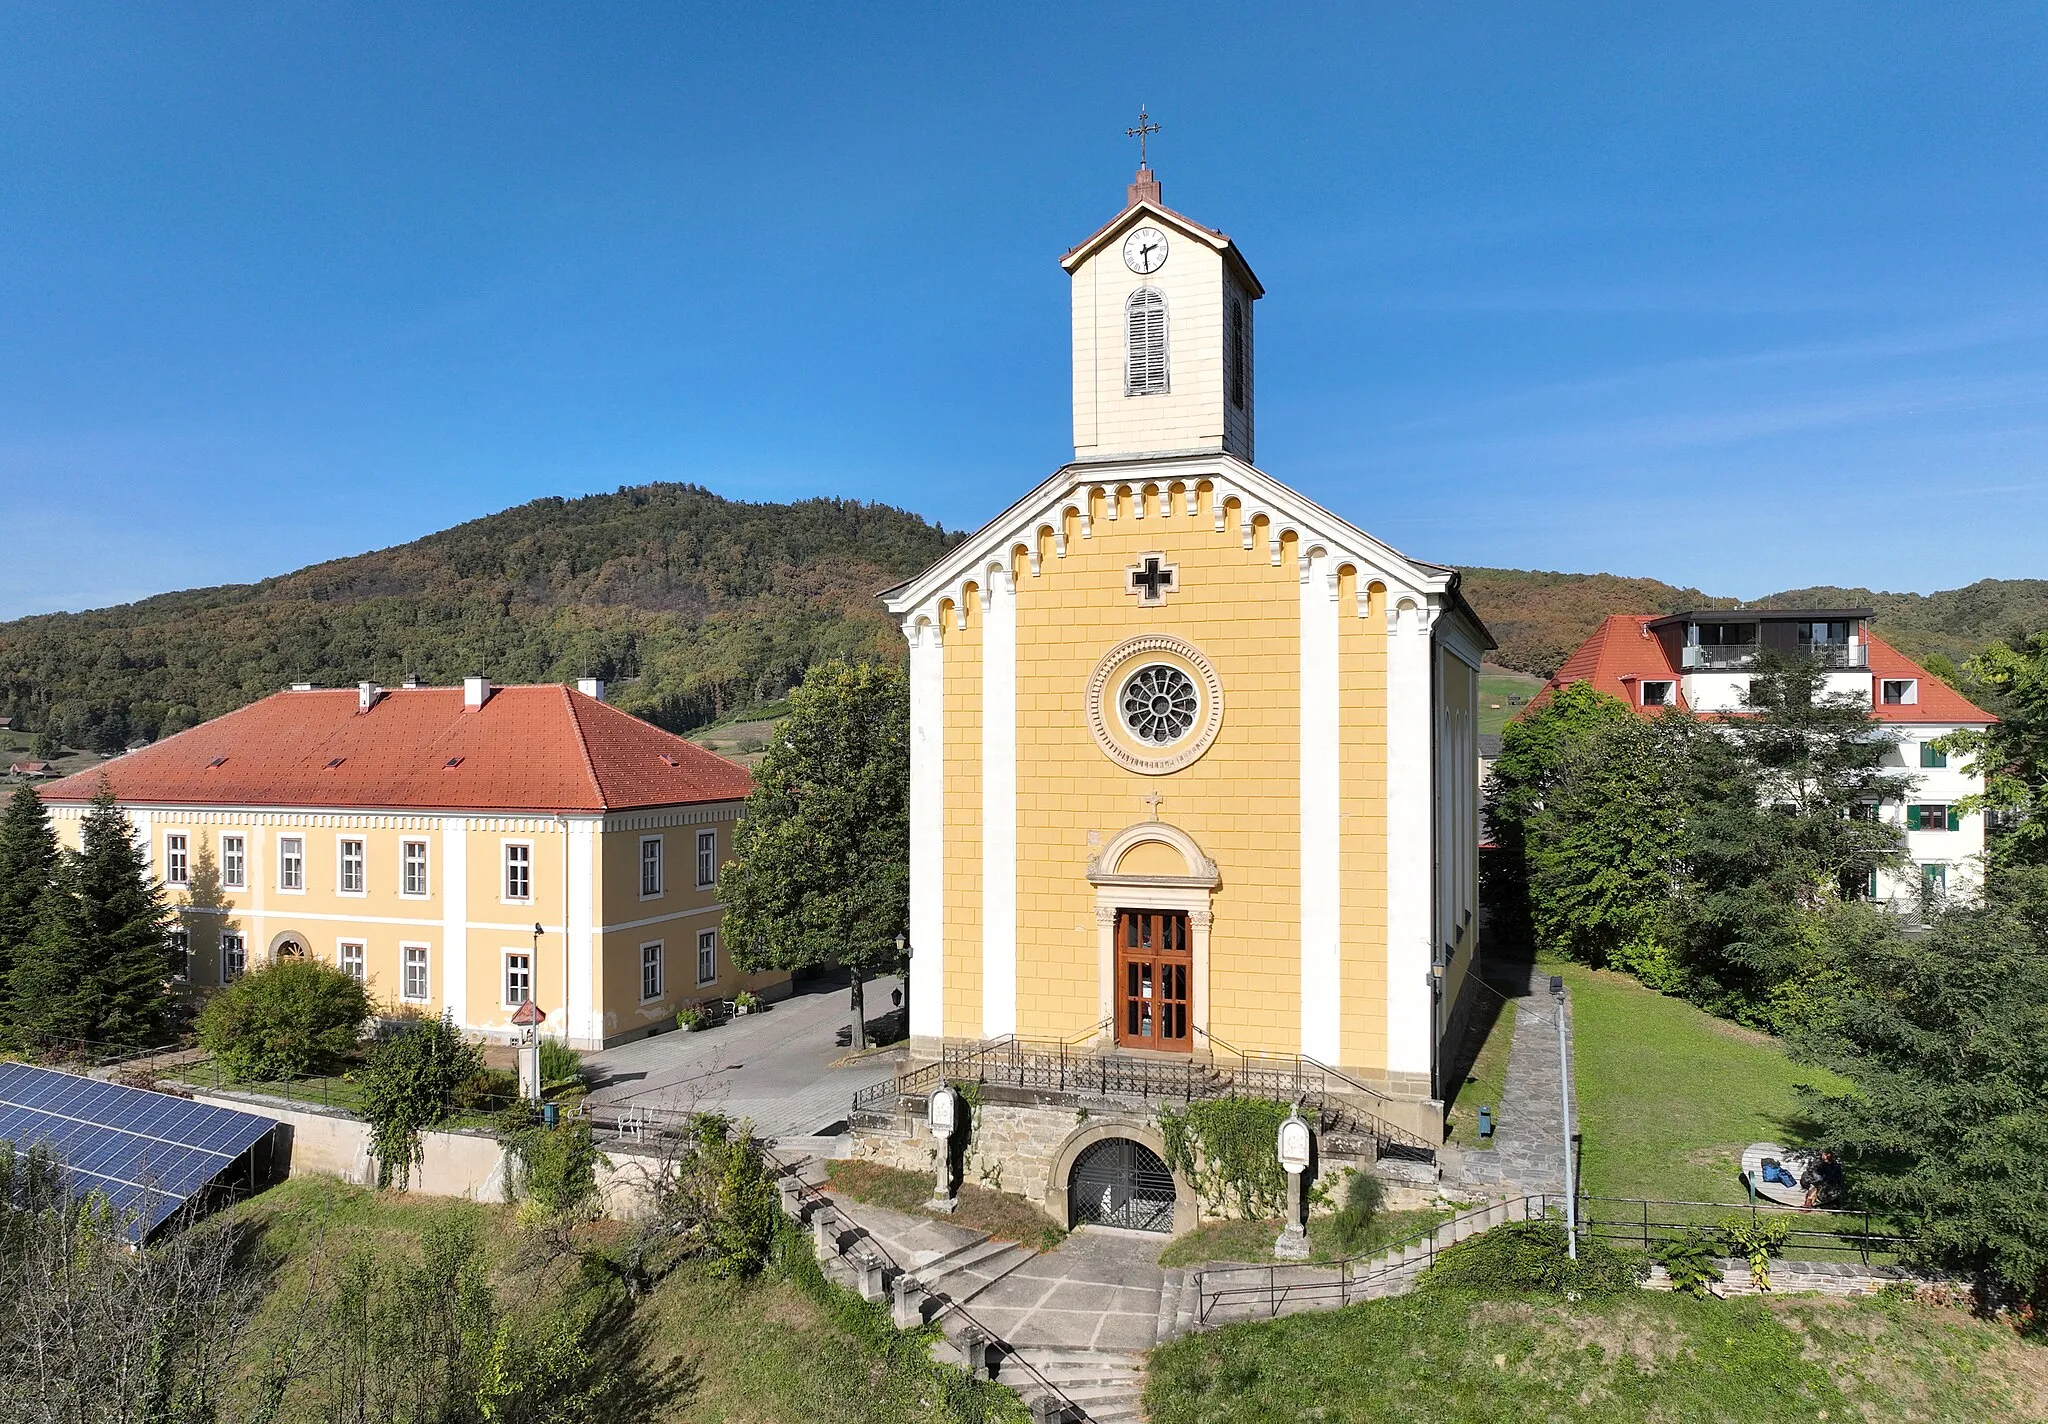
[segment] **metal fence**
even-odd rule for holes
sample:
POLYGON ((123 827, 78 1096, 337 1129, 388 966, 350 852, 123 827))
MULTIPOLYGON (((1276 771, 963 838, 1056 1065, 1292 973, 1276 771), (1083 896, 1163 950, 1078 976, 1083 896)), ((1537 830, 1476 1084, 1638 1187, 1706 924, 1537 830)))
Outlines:
POLYGON ((1735 1204, 1580 1196, 1578 1218, 1581 1237, 1610 1241, 1648 1251, 1697 1229, 1711 1231, 1732 1218, 1787 1220, 1790 1224, 1780 1253, 1790 1257, 1854 1257, 1868 1265, 1874 1256, 1894 1258, 1915 1239, 1885 1230, 1871 1211, 1789 1207, 1767 1203, 1735 1204))

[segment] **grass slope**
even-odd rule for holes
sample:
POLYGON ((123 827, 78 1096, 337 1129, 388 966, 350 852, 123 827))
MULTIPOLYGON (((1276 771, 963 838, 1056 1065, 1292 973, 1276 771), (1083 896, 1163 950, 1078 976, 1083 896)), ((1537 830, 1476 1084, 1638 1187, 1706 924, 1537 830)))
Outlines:
POLYGON ((1741 1150, 1754 1140, 1801 1141, 1794 1091, 1799 1083, 1838 1089, 1844 1082, 1822 1069, 1793 1063, 1777 1041, 1707 1014, 1683 1001, 1656 993, 1624 975, 1567 964, 1551 966, 1566 978, 1574 1003, 1574 1066, 1583 1145, 1583 1179, 1589 1195, 1738 1203, 1747 1197, 1736 1178, 1741 1150))
MULTIPOLYGON (((632 1317, 642 1337, 632 1363, 638 1374, 661 1383, 665 1402, 651 1414, 657 1424, 901 1424, 948 1424, 952 1416, 931 1388, 928 1373, 867 1343, 790 1278, 772 1271, 751 1282, 724 1281, 688 1265, 657 1286, 632 1317)), ((445 1216, 472 1218, 497 1248, 492 1284, 501 1300, 531 1303, 545 1295, 546 1279, 529 1249, 536 1239, 519 1228, 511 1210, 466 1201, 377 1192, 314 1176, 296 1179, 235 1208, 262 1228, 262 1248, 277 1266, 255 1330, 259 1340, 287 1331, 310 1281, 360 1242, 399 1256, 414 1254, 428 1221, 445 1216)), ((320 1402, 293 1394, 277 1417, 277 1424, 316 1424, 320 1402)), ((603 1223, 589 1229, 600 1234, 620 1229, 603 1223)))
POLYGON ((1814 1298, 1720 1301, 1641 1291, 1601 1305, 1485 1298, 1460 1291, 1425 1289, 1409 1296, 1185 1337, 1152 1353, 1146 1403, 1151 1424, 1287 1424, 1310 1419, 1332 1424, 1640 1424, 1776 1424, 1820 1420, 1968 1421, 2048 1418, 2048 1356, 2002 1327, 1932 1306, 1814 1298))

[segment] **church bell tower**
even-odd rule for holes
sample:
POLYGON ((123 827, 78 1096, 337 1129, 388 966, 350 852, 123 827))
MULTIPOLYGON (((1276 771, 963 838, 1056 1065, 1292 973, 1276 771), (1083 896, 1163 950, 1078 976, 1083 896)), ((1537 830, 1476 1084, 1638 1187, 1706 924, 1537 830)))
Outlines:
POLYGON ((1073 417, 1075 460, 1088 461, 1163 455, 1226 453, 1251 463, 1254 456, 1254 304, 1264 291, 1231 239, 1164 206, 1159 176, 1141 161, 1122 212, 1061 259, 1072 283, 1073 417))

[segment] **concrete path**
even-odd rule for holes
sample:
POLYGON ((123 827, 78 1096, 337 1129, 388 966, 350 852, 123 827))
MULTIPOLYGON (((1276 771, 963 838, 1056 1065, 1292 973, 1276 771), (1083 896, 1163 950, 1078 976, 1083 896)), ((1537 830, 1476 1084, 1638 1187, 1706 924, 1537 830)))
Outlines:
MULTIPOLYGON (((1527 995, 1516 1000, 1516 1015, 1493 1150, 1467 1150, 1463 1178, 1464 1184, 1491 1186, 1518 1193, 1562 1193, 1564 1186, 1564 1122, 1557 1024, 1558 1003, 1549 990, 1549 974, 1532 970, 1527 995)), ((1572 1026, 1568 991, 1564 1007, 1567 1036, 1572 1026)))
MULTIPOLYGON (((845 1121, 856 1090, 893 1077, 896 1055, 884 1051, 845 1063, 852 1051, 837 1040, 854 1022, 847 988, 842 985, 798 993, 765 1011, 698 1032, 668 1032, 584 1057, 596 1086, 590 1097, 595 1105, 620 1108, 639 1106, 678 1111, 713 1110, 753 1122, 756 1135, 766 1138, 813 1135, 845 1121)), ((889 1010, 899 979, 879 979, 865 986, 869 1022, 889 1010)))

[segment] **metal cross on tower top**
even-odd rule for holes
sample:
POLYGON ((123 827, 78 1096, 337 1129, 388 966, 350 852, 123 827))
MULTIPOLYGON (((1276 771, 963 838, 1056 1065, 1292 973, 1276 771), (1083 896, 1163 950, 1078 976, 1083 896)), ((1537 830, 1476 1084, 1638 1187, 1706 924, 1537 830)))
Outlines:
POLYGON ((1160 126, 1150 121, 1149 115, 1141 103, 1140 120, 1139 126, 1126 129, 1126 137, 1136 137, 1140 143, 1141 153, 1140 169, 1148 168, 1147 153, 1147 139, 1149 135, 1160 131, 1160 126))

